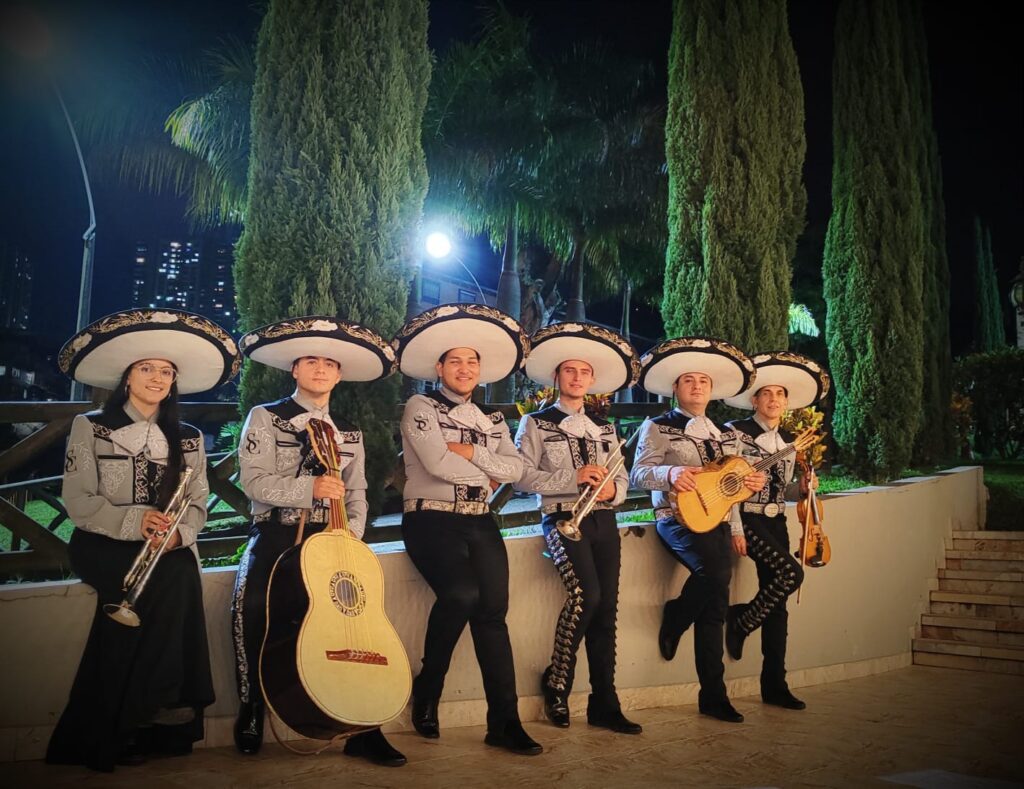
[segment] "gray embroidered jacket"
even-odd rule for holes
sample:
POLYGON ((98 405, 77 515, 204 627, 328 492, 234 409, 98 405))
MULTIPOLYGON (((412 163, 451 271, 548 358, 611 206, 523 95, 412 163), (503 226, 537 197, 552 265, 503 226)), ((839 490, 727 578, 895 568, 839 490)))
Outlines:
MULTIPOLYGON (((167 440, 156 423, 156 414, 149 420, 127 403, 122 411, 108 416, 96 411, 77 416, 73 422, 65 459, 62 495, 68 514, 78 528, 115 539, 129 541, 142 540, 141 527, 143 513, 156 509, 157 493, 165 472, 168 452, 167 440)), ((202 433, 194 427, 183 423, 181 427, 181 445, 184 463, 194 470, 186 491, 192 500, 179 526, 183 546, 194 547, 197 534, 205 526, 208 489, 202 433)))
POLYGON ((511 439, 507 425, 501 412, 467 402, 459 402, 458 396, 446 389, 413 396, 406 403, 401 423, 401 429, 406 477, 404 497, 407 507, 415 501, 451 503, 455 512, 478 513, 485 511, 487 501, 491 494, 490 479, 499 483, 516 482, 522 474, 523 462, 511 439), (473 445, 473 460, 468 460, 448 450, 447 442, 473 445))
POLYGON ((331 418, 327 408, 319 409, 294 394, 279 401, 254 407, 250 412, 242 429, 239 446, 240 480, 242 488, 250 500, 254 522, 273 520, 289 525, 297 523, 303 509, 308 510, 307 524, 323 524, 329 521, 329 499, 313 499, 313 479, 326 471, 311 450, 306 425, 312 417, 328 421, 334 427, 341 464, 341 477, 346 489, 344 502, 352 534, 361 538, 365 530, 367 510, 365 466, 365 453, 361 430, 346 421, 331 418))
MULTIPOLYGON (((671 490, 669 474, 673 466, 699 467, 721 456, 743 454, 742 443, 734 432, 722 430, 706 419, 695 419, 693 415, 676 408, 660 416, 645 420, 642 426, 630 479, 633 486, 653 491, 652 498, 656 518, 671 517, 666 493, 671 490)), ((734 506, 730 509, 728 517, 731 532, 735 537, 743 534, 742 522, 738 508, 734 506)))
MULTIPOLYGON (((755 415, 748 418, 727 423, 728 428, 738 433, 744 442, 744 454, 752 464, 781 450, 794 440, 794 435, 778 427, 771 429, 755 415)), ((745 512, 752 504, 757 506, 762 510, 767 504, 775 504, 780 512, 784 511, 786 505, 785 496, 787 487, 794 479, 796 463, 795 454, 791 453, 765 470, 767 479, 763 488, 740 506, 745 512)))
MULTIPOLYGON (((577 484, 577 469, 589 464, 602 465, 615 448, 618 440, 613 425, 606 420, 588 415, 571 413, 558 400, 554 405, 526 415, 521 419, 515 440, 523 460, 524 468, 522 476, 515 486, 517 490, 538 493, 542 511, 546 514, 561 509, 569 508, 589 486, 577 484)), ((615 478, 615 497, 611 500, 597 503, 594 509, 612 509, 624 502, 629 486, 627 471, 624 466, 615 478)))

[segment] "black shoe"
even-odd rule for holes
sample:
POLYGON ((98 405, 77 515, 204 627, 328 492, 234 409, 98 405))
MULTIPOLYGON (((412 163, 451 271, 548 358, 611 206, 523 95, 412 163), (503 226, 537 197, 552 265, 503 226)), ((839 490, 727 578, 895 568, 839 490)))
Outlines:
POLYGON ((412 706, 412 723, 415 729, 421 736, 431 739, 439 738, 438 700, 419 700, 414 695, 412 706))
POLYGON ((515 754, 532 756, 541 754, 544 748, 527 734, 518 720, 507 721, 500 732, 487 731, 484 742, 488 745, 503 748, 515 754))
POLYGON ((264 713, 264 705, 262 701, 243 702, 240 707, 234 729, 234 736, 236 747, 240 753, 250 755, 258 753, 261 748, 263 741, 264 713))
POLYGON ((787 687, 783 690, 770 693, 762 692, 762 699, 763 703, 792 710, 804 710, 807 704, 794 696, 787 687))
POLYGON ((568 693, 551 688, 548 682, 550 675, 550 667, 543 672, 541 680, 541 688, 544 701, 543 705, 544 713, 551 723, 560 728, 566 728, 570 726, 570 716, 568 704, 568 693))
POLYGON ((588 704, 587 717, 589 725, 608 729, 617 733, 636 735, 642 733, 642 726, 629 720, 624 716, 618 703, 611 705, 601 705, 594 703, 592 696, 588 704))
POLYGON ((699 705, 699 712, 724 722, 735 723, 742 723, 745 717, 737 711, 727 699, 712 704, 703 704, 699 705))
POLYGON ((672 626, 672 619, 670 615, 670 605, 676 601, 670 600, 665 605, 663 609, 663 617, 658 637, 659 649, 662 656, 666 661, 671 661, 675 656, 682 633, 675 632, 672 626))
POLYGON ((119 751, 115 761, 118 766, 138 766, 148 762, 148 754, 146 750, 140 747, 136 741, 133 741, 119 751))
POLYGON ((346 740, 343 751, 345 755, 362 758, 380 766, 391 767, 400 767, 407 763, 406 757, 389 743, 379 728, 351 737, 346 740))
POLYGON ((738 661, 742 658, 743 647, 746 636, 740 628, 738 620, 740 616, 747 607, 744 605, 734 605, 729 607, 726 615, 725 638, 725 643, 726 649, 729 655, 733 660, 738 661))

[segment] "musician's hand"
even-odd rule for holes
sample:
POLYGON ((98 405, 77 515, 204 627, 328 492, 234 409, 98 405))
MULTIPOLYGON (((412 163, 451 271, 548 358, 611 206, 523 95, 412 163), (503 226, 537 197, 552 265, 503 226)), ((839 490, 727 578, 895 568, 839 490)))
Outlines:
POLYGON ((492 493, 496 491, 499 486, 500 488, 500 483, 494 480, 489 480, 490 489, 492 493))
POLYGON ((597 496, 597 501, 608 501, 614 499, 616 492, 615 479, 608 479, 601 488, 597 496))
POLYGON ((457 454, 467 460, 471 461, 473 457, 473 446, 470 444, 466 444, 451 442, 447 442, 447 447, 449 451, 457 454))
POLYGON ((158 541, 161 533, 170 527, 171 519, 161 512, 156 510, 147 510, 143 515, 140 531, 142 538, 154 542, 158 541))
POLYGON ((674 466, 669 473, 669 480, 674 490, 681 492, 696 490, 696 485, 695 474, 700 471, 699 467, 674 466))
POLYGON ((602 466, 591 465, 582 466, 577 472, 577 484, 588 484, 595 487, 602 482, 607 475, 608 470, 602 466))
POLYGON ((767 481, 767 476, 762 472, 754 472, 744 477, 744 486, 749 490, 753 492, 757 492, 763 489, 767 481))
POLYGON ((346 492, 344 483, 339 478, 328 475, 314 477, 313 492, 313 499, 332 499, 339 500, 343 498, 346 492))
POLYGON ((180 547, 182 540, 180 530, 175 530, 175 534, 171 535, 167 544, 166 550, 170 551, 180 547))
POLYGON ((747 545, 745 536, 741 534, 732 536, 732 545, 734 552, 740 556, 747 556, 747 545))

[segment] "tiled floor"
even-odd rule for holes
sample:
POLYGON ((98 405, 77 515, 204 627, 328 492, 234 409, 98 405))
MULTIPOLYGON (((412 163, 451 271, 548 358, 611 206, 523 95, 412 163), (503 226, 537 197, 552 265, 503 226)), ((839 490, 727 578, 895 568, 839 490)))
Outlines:
POLYGON ((389 737, 411 760, 405 768, 385 769, 333 753, 307 758, 293 756, 278 746, 267 746, 258 757, 242 758, 231 749, 199 749, 190 757, 160 760, 105 776, 80 769, 48 767, 39 762, 0 765, 0 787, 187 787, 193 789, 266 786, 433 787, 449 789, 535 787, 654 787, 671 786, 776 787, 896 787, 885 775, 907 785, 942 788, 1024 786, 1024 763, 1021 735, 1024 730, 1024 677, 920 667, 913 667, 875 676, 801 689, 799 695, 809 703, 806 712, 792 712, 764 706, 755 698, 734 700, 747 719, 742 725, 725 724, 698 715, 694 706, 638 710, 629 714, 644 725, 644 734, 633 738, 590 728, 578 717, 567 731, 536 722, 526 727, 546 748, 540 757, 517 757, 482 745, 483 727, 443 729, 441 740, 427 741, 407 732, 389 737))

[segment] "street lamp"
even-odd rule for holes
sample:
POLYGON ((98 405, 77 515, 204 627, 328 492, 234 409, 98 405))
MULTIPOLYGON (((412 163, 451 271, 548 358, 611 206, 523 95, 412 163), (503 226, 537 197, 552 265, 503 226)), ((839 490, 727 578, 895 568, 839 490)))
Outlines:
POLYGON ((1017 347, 1024 350, 1024 258, 1021 258, 1020 269, 1017 275, 1011 282, 1011 287, 1009 295, 1010 301, 1014 308, 1015 312, 1017 335, 1017 347))
POLYGON ((450 258, 460 265, 468 275, 474 284, 479 294, 481 304, 487 305, 487 300, 482 288, 470 269, 464 263, 458 255, 453 254, 453 246, 450 238, 445 232, 435 231, 427 235, 424 242, 425 249, 428 255, 434 259, 439 261, 450 258))

